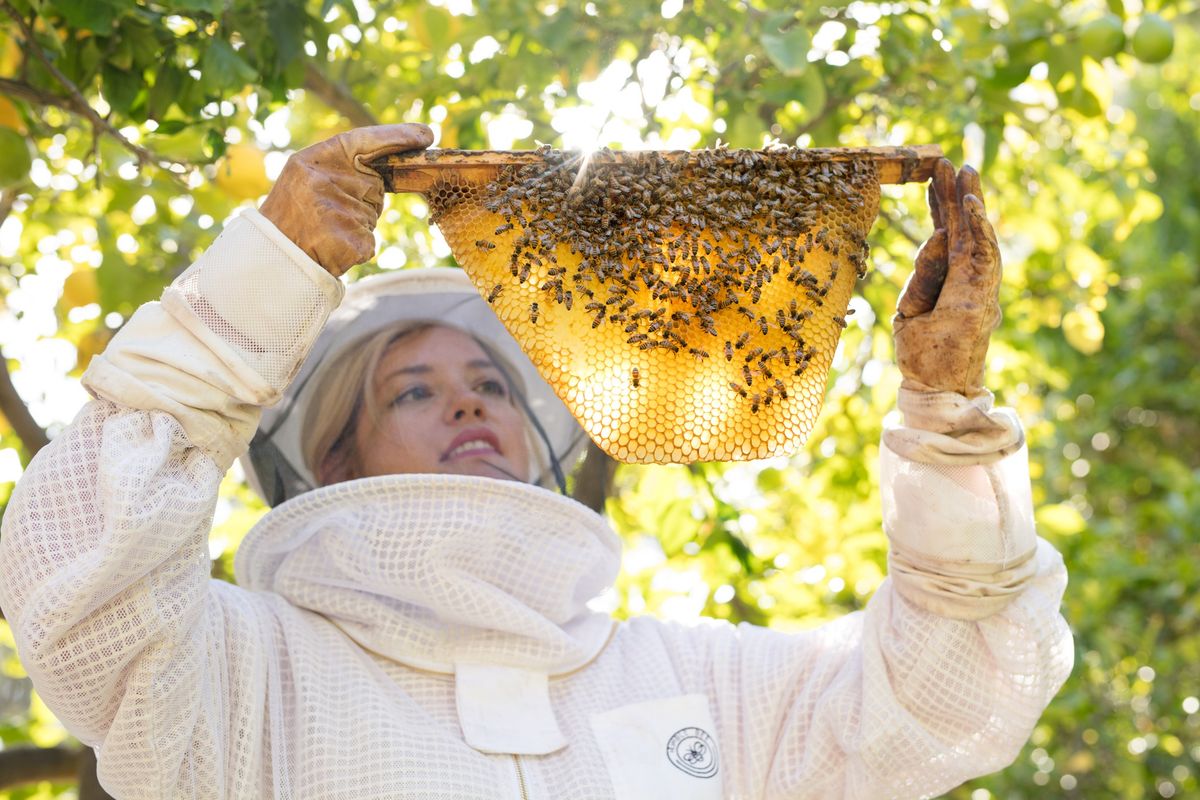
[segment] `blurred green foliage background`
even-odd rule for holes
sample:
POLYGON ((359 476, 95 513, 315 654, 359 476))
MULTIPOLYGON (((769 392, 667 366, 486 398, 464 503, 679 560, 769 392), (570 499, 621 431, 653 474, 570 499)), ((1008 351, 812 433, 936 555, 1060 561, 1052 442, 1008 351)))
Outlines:
MULTIPOLYGON (((1200 7, 1195 0, 921 1, 797 4, 772 0, 622 0, 377 2, 341 0, 0 0, 0 342, 7 369, 0 377, 0 501, 32 453, 85 402, 77 376, 127 316, 186 267, 239 205, 263 195, 289 152, 358 123, 416 121, 433 124, 443 148, 585 147, 761 147, 767 137, 807 146, 939 143, 954 161, 980 167, 1005 256, 1004 323, 993 338, 988 383, 1027 423, 1040 532, 1064 553, 1072 576, 1063 610, 1076 634, 1076 670, 1013 767, 953 791, 953 798, 1197 796, 1200 755, 1200 192, 1200 7)), ((921 186, 888 187, 872 238, 874 268, 863 283, 832 374, 828 403, 805 451, 792 458, 747 464, 618 469, 607 511, 627 541, 625 571, 610 602, 618 614, 652 612, 686 620, 702 614, 790 629, 808 627, 862 607, 885 573, 876 466, 879 435, 900 380, 892 362, 889 319, 918 245, 931 231, 921 186)), ((33 692, 0 621, 0 783, 23 746, 76 757, 73 742, 33 692)), ((380 257, 358 273, 453 261, 418 195, 393 195, 379 227, 380 257)), ((225 483, 212 539, 215 575, 229 578, 235 544, 263 510, 234 471, 225 483)), ((0 798, 69 797, 77 790, 59 777, 0 789, 0 798)))

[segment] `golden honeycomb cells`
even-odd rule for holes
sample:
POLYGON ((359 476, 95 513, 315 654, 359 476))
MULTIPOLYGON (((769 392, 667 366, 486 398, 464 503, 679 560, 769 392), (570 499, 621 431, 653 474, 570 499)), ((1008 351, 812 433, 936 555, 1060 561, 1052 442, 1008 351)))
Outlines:
POLYGON ((463 268, 546 379, 596 443, 617 460, 636 463, 686 463, 711 460, 749 460, 793 453, 802 446, 822 407, 829 370, 855 283, 867 270, 867 235, 880 207, 878 167, 872 161, 815 161, 801 149, 777 147, 763 150, 704 150, 669 159, 659 152, 596 152, 586 157, 543 148, 539 162, 503 167, 489 184, 442 178, 427 193, 434 218, 463 268))

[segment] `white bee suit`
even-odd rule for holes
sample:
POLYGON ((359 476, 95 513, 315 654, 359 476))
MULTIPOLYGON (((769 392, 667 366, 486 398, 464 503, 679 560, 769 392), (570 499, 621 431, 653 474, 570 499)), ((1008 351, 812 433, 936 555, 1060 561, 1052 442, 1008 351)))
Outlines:
POLYGON ((32 462, 9 502, 0 543, 0 599, 35 687, 66 726, 98 751, 101 782, 118 798, 895 798, 933 795, 1011 762, 1071 668, 1072 640, 1058 610, 1066 576, 1059 555, 1034 535, 1023 448, 989 465, 937 466, 907 460, 884 446, 884 522, 900 556, 866 610, 802 634, 715 623, 690 628, 646 618, 617 623, 586 606, 617 574, 619 543, 601 516, 539 487, 472 477, 407 475, 363 479, 306 493, 275 508, 249 533, 237 558, 238 587, 210 579, 207 539, 222 475, 251 439, 261 406, 276 401, 342 293, 342 287, 254 211, 235 219, 204 256, 155 303, 140 308, 84 377, 96 400, 32 462))

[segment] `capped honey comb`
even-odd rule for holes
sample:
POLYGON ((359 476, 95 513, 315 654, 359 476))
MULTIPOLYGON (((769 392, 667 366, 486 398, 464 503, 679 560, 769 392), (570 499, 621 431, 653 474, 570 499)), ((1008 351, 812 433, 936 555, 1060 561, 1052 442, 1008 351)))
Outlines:
POLYGON ((879 166, 870 160, 813 160, 802 148, 774 147, 762 150, 705 150, 679 154, 598 151, 587 156, 543 148, 534 162, 502 167, 491 182, 471 182, 448 172, 426 192, 433 216, 458 260, 500 318, 594 441, 616 460, 637 463, 685 463, 710 460, 748 460, 793 453, 802 446, 822 406, 828 373, 855 283, 867 271, 867 235, 879 210, 879 166))

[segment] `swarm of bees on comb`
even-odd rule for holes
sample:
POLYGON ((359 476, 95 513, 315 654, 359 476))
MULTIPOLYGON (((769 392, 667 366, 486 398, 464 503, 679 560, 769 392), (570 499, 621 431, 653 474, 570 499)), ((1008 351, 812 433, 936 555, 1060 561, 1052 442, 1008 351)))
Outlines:
POLYGON ((820 160, 804 149, 777 146, 758 150, 714 149, 674 153, 597 151, 586 156, 542 147, 538 162, 504 166, 489 184, 445 178, 428 191, 431 213, 459 261, 501 319, 593 439, 615 459, 639 463, 686 463, 705 460, 746 460, 795 452, 811 429, 823 401, 826 378, 856 280, 865 274, 869 260, 866 236, 879 210, 879 169, 871 160, 820 160))

